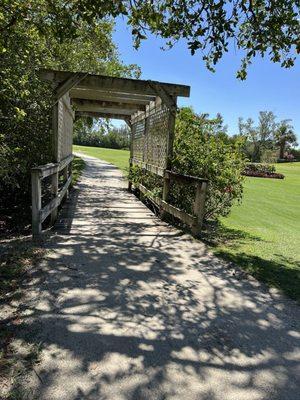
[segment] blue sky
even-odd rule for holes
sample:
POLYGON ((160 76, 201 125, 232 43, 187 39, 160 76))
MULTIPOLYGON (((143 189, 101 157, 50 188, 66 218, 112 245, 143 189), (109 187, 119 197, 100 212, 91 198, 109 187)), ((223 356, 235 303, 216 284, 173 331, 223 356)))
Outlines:
POLYGON ((236 72, 239 67, 240 57, 237 53, 233 51, 227 54, 217 66, 216 72, 212 73, 206 69, 199 53, 191 56, 184 42, 179 42, 173 49, 165 51, 160 49, 164 42, 159 38, 152 36, 147 40, 142 42, 141 47, 137 50, 133 49, 130 29, 122 19, 118 19, 114 36, 114 40, 118 47, 121 59, 125 64, 134 63, 140 66, 142 71, 141 79, 149 79, 191 85, 191 94, 189 99, 179 98, 178 105, 192 105, 196 112, 207 112, 213 116, 218 112, 222 114, 231 134, 238 133, 238 117, 252 117, 256 122, 259 111, 273 111, 279 119, 291 119, 300 143, 300 65, 299 60, 294 68, 289 70, 281 68, 280 65, 272 63, 266 59, 257 58, 248 69, 248 77, 246 81, 238 81, 235 76, 236 72))

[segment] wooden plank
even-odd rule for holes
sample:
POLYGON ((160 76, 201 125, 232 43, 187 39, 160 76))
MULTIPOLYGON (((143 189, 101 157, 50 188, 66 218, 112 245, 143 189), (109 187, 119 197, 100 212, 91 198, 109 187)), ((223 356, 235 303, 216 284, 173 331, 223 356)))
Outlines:
POLYGON ((163 85, 158 82, 153 81, 149 81, 149 84, 167 107, 168 107, 172 114, 176 114, 177 108, 176 96, 174 97, 163 85))
POLYGON ((195 221, 192 226, 192 232, 194 235, 198 235, 200 233, 202 226, 205 209, 205 202, 207 187, 207 182, 198 182, 197 184, 194 204, 193 211, 196 218, 195 221))
POLYGON ((97 105, 76 105, 76 110, 74 111, 94 112, 104 113, 114 115, 112 114, 120 115, 129 116, 136 111, 134 110, 126 109, 115 107, 106 107, 108 108, 101 107, 97 105))
MULTIPOLYGON (((100 75, 85 75, 85 73, 78 73, 81 74, 82 80, 75 86, 78 88, 87 89, 102 90, 107 89, 113 91, 118 91, 126 93, 142 94, 156 96, 156 92, 152 86, 153 83, 159 83, 166 91, 168 93, 173 96, 178 96, 189 97, 190 93, 190 87, 185 85, 167 83, 163 82, 151 81, 151 85, 145 80, 137 80, 133 79, 112 77, 100 75)), ((51 70, 49 69, 39 69, 39 74, 42 79, 54 82, 59 84, 69 78, 70 74, 75 74, 71 72, 51 70)))
POLYGON ((51 163, 41 166, 34 167, 33 166, 32 171, 38 171, 41 179, 45 178, 56 173, 60 171, 73 160, 74 156, 73 155, 69 155, 58 163, 51 163))
POLYGON ((59 164, 57 163, 50 163, 43 166, 40 166, 32 168, 32 171, 36 171, 39 173, 40 179, 42 179, 52 175, 58 171, 58 168, 59 164))
POLYGON ((132 163, 139 166, 148 171, 158 175, 162 177, 164 176, 164 169, 158 166, 152 164, 146 163, 135 158, 132 158, 132 163))
POLYGON ((154 202, 157 206, 161 207, 162 209, 180 220, 186 224, 191 227, 195 222, 196 219, 197 218, 187 213, 186 212, 175 207, 163 200, 157 197, 153 197, 151 191, 150 191, 144 186, 140 184, 139 183, 138 187, 140 191, 144 194, 149 197, 150 200, 154 202))
POLYGON ((147 105, 151 101, 155 100, 155 96, 145 96, 141 95, 127 94, 116 92, 104 91, 85 89, 79 89, 78 88, 70 90, 70 98, 73 99, 100 100, 105 101, 122 102, 130 104, 138 104, 147 105))
POLYGON ((133 104, 122 102, 103 101, 99 100, 88 100, 72 98, 72 105, 74 105, 78 110, 95 111, 103 109, 109 109, 109 108, 113 109, 118 110, 122 112, 125 110, 130 110, 132 114, 134 112, 135 112, 139 110, 144 111, 146 106, 142 104, 133 104))
POLYGON ((61 190, 58 193, 56 197, 49 202, 46 206, 41 209, 39 213, 41 222, 43 222, 51 212, 53 212, 59 206, 69 187, 71 183, 72 179, 72 175, 71 174, 61 190))
POLYGON ((40 235, 42 228, 40 217, 41 203, 41 181, 40 177, 39 172, 38 170, 32 170, 31 173, 32 196, 32 231, 33 237, 37 237, 40 235))
POLYGON ((191 183, 204 182, 208 182, 208 179, 203 178, 189 175, 181 174, 174 172, 175 171, 166 170, 165 173, 171 180, 174 180, 182 183, 186 183, 190 182, 191 183))
POLYGON ((117 114, 101 112, 80 111, 75 111, 77 112, 75 114, 76 118, 83 117, 102 118, 114 119, 125 120, 126 122, 126 119, 130 118, 130 115, 124 114, 117 114))
POLYGON ((162 200, 161 205, 164 210, 165 211, 177 218, 186 224, 191 227, 193 224, 196 218, 193 216, 189 214, 184 211, 177 208, 162 200))
MULTIPOLYGON (((58 171, 51 176, 51 192, 54 198, 56 198, 58 193, 58 180, 59 176, 58 171)), ((51 211, 51 224, 52 226, 55 222, 57 218, 57 214, 58 212, 57 208, 53 208, 51 211)))
POLYGON ((57 102, 62 96, 63 96, 73 87, 77 85, 87 74, 78 73, 74 73, 70 72, 68 77, 62 82, 60 82, 54 90, 54 97, 57 102))
POLYGON ((60 161, 59 166, 59 171, 60 171, 65 168, 65 167, 71 163, 74 158, 74 155, 72 154, 68 156, 67 157, 60 161))

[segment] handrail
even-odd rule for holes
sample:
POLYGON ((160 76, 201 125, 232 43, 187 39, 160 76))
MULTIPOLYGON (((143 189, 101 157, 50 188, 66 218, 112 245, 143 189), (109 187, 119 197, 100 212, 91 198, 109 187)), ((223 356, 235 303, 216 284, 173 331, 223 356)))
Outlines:
POLYGON ((191 228, 192 233, 197 237, 201 231, 205 209, 205 202, 207 190, 208 179, 192 176, 180 174, 169 170, 165 170, 164 177, 164 183, 163 198, 154 197, 150 190, 140 183, 137 185, 138 189, 160 208, 162 217, 165 212, 172 215, 180 220, 191 228), (196 186, 194 203, 193 206, 192 214, 190 214, 185 211, 180 209, 169 203, 168 198, 169 200, 170 181, 171 179, 185 183, 192 183, 196 186))
POLYGON ((69 155, 58 163, 49 163, 45 165, 34 167, 30 170, 35 172, 35 171, 39 172, 40 178, 42 179, 61 171, 63 169, 72 161, 74 157, 73 155, 69 155))
POLYGON ((208 182, 208 179, 194 176, 191 175, 187 175, 179 173, 169 170, 165 170, 165 173, 169 179, 171 179, 179 181, 186 183, 187 182, 191 182, 195 183, 200 182, 208 182))
POLYGON ((44 165, 31 168, 32 198, 32 232, 34 237, 38 237, 42 231, 42 222, 46 219, 49 214, 51 214, 51 223, 53 224, 57 216, 57 209, 64 197, 68 195, 68 190, 71 183, 72 179, 71 164, 74 157, 72 154, 57 163, 51 163, 44 165), (42 180, 52 175, 51 191, 54 196, 51 201, 42 208, 42 180), (63 187, 58 191, 58 175, 60 171, 63 171, 65 181, 63 187))

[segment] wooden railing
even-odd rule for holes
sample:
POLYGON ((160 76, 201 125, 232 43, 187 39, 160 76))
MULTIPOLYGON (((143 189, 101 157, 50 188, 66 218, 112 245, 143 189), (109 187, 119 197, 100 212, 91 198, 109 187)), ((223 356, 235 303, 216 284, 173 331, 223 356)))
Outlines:
POLYGON ((71 155, 57 163, 52 163, 32 168, 31 173, 32 195, 32 233, 35 238, 40 235, 42 231, 42 224, 51 213, 51 224, 53 224, 57 217, 57 210, 63 199, 63 198, 68 196, 68 190, 72 180, 71 163, 73 159, 73 155, 71 155), (47 204, 42 207, 42 180, 51 176, 51 181, 50 190, 53 198, 47 204), (62 186, 59 191, 59 173, 62 171, 64 181, 62 186))
POLYGON ((161 210, 170 214, 177 218, 190 227, 192 232, 195 236, 199 235, 202 227, 205 208, 205 200, 208 182, 208 180, 206 179, 188 175, 180 174, 169 170, 165 170, 164 179, 163 198, 153 197, 152 193, 144 186, 140 184, 138 186, 139 190, 150 198, 161 210), (196 188, 195 198, 193 206, 193 213, 192 215, 182 210, 177 208, 169 203, 168 201, 170 186, 170 182, 173 180, 185 184, 195 184, 196 188))

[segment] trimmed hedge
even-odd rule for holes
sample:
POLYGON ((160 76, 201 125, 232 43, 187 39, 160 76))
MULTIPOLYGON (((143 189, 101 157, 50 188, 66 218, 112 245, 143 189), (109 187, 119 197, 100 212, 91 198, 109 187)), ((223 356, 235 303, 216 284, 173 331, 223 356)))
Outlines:
POLYGON ((284 175, 276 172, 275 166, 270 164, 249 163, 248 163, 245 168, 243 174, 243 175, 247 176, 256 177, 270 178, 279 179, 284 179, 284 175))

